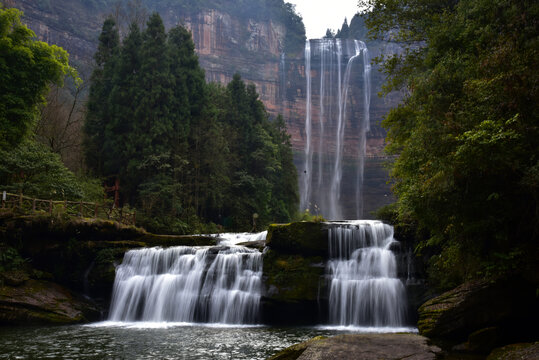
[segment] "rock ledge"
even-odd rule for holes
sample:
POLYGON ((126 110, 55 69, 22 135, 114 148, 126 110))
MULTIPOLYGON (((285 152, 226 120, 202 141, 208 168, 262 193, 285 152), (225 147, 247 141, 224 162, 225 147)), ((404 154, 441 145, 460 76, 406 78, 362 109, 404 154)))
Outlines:
POLYGON ((328 360, 332 359, 349 360, 355 359, 370 360, 377 360, 381 359, 390 360, 406 359, 409 360, 434 360, 441 351, 438 347, 429 345, 427 338, 413 334, 356 334, 352 335, 341 335, 329 338, 316 338, 300 344, 293 346, 282 351, 270 358, 270 360, 290 360, 294 359, 303 360, 328 360))

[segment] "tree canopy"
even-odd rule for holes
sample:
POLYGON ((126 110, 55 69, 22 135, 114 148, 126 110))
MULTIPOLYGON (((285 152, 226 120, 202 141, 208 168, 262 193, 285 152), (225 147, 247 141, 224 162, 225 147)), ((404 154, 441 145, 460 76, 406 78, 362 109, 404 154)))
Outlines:
POLYGON ((42 111, 50 85, 61 85, 67 75, 73 78, 78 86, 80 80, 75 71, 68 63, 68 54, 63 48, 37 41, 34 33, 21 23, 20 18, 22 14, 19 10, 0 7, 0 159, 0 184, 3 190, 46 199, 74 199, 102 200, 102 193, 100 184, 94 180, 77 177, 63 164, 58 154, 51 151, 51 147, 42 145, 36 141, 36 122, 41 115, 40 126, 47 127, 54 120, 48 119, 42 111))
POLYGON ((452 286, 464 279, 509 266, 517 266, 539 235, 539 93, 539 79, 535 73, 539 65, 539 44, 537 20, 539 13, 538 2, 515 0, 463 0, 459 1, 409 0, 366 0, 359 4, 372 10, 364 15, 372 37, 381 37, 389 31, 406 48, 406 52, 385 59, 384 68, 388 77, 385 92, 401 89, 407 93, 403 104, 390 111, 383 123, 388 130, 388 151, 399 156, 392 169, 398 212, 401 221, 414 221, 429 233, 417 250, 429 248, 439 254, 432 258, 431 274, 439 280, 442 286, 452 286))
POLYGON ((282 118, 271 121, 253 85, 246 85, 237 74, 227 87, 205 83, 204 71, 200 68, 190 33, 181 26, 173 28, 167 34, 159 14, 155 13, 150 16, 144 31, 134 22, 122 43, 118 43, 118 31, 112 19, 105 20, 96 57, 97 66, 93 74, 85 130, 87 162, 94 174, 105 178, 120 177, 122 202, 141 209, 141 221, 149 230, 181 233, 197 231, 197 224, 211 222, 235 229, 252 230, 254 213, 260 227, 271 221, 289 221, 297 208, 297 176, 292 160, 291 147, 282 118))
POLYGON ((51 84, 61 85, 66 74, 70 74, 77 79, 76 71, 68 65, 68 52, 57 46, 35 40, 35 34, 22 23, 20 19, 22 12, 12 8, 3 8, 0 4, 0 145, 0 149, 4 149, 18 145, 31 133, 39 112, 38 106, 42 104, 51 84))

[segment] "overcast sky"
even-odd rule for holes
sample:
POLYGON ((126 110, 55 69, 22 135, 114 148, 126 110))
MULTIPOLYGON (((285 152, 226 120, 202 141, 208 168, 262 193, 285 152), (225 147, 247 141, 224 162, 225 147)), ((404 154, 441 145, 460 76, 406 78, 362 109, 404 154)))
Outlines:
POLYGON ((345 17, 350 21, 354 14, 358 11, 358 0, 284 0, 296 5, 296 12, 302 16, 306 29, 307 38, 320 38, 324 36, 327 28, 335 30, 340 29, 345 17))

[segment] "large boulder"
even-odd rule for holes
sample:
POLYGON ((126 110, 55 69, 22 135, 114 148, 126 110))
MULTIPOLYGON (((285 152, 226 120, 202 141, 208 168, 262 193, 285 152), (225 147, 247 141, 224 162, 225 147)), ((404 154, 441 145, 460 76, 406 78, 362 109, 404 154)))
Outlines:
MULTIPOLYGON (((481 329, 496 327, 500 330, 500 337, 519 336, 524 328, 523 324, 536 322, 538 305, 535 286, 519 278, 512 278, 493 282, 481 280, 468 282, 456 288, 426 302, 419 309, 419 316, 418 327, 421 334, 430 338, 449 339, 457 341, 462 341, 467 339, 469 335, 481 329)), ((528 336, 533 335, 527 330, 528 336)))
POLYGON ((508 345, 494 350, 492 352, 487 358, 487 360, 535 360, 539 359, 539 341, 534 343, 521 343, 508 345))
POLYGON ((266 246, 283 254, 300 254, 304 256, 321 256, 327 259, 328 253, 328 230, 326 224, 318 222, 307 222, 303 221, 286 224, 273 224, 269 226, 266 242, 266 246))
POLYGON ((288 224, 274 224, 269 227, 266 242, 268 249, 264 252, 263 273, 264 295, 262 299, 262 310, 264 323, 271 324, 316 324, 323 320, 325 309, 321 309, 320 305, 325 306, 324 297, 327 292, 324 280, 325 264, 328 254, 328 232, 326 224, 314 222, 297 222, 288 224))
POLYGON ((377 360, 381 359, 390 360, 406 359, 423 360, 434 360, 441 350, 435 346, 429 345, 427 338, 413 334, 361 334, 359 335, 341 335, 328 338, 316 338, 300 344, 293 346, 282 351, 270 358, 272 360, 331 360, 335 359, 346 360, 358 359, 367 360, 377 360))
POLYGON ((41 324, 68 324, 85 322, 98 320, 101 314, 93 303, 76 295, 67 289, 57 284, 44 280, 38 280, 25 278, 18 282, 9 284, 5 280, 0 288, 0 324, 22 325, 41 324))
POLYGON ((262 299, 263 317, 264 323, 271 324, 312 324, 319 323, 319 294, 325 294, 323 279, 325 268, 322 257, 313 257, 279 253, 273 250, 268 250, 264 253, 263 272, 264 295, 262 299))

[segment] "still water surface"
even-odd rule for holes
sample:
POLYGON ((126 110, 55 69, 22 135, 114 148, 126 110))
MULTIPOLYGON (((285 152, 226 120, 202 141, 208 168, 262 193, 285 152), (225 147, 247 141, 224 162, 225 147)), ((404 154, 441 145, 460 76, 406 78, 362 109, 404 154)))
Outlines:
MULTIPOLYGON (((344 333, 371 332, 367 329, 361 330, 303 327, 296 328, 250 327, 205 326, 184 324, 156 323, 113 323, 107 322, 82 326, 0 328, 0 359, 235 359, 265 359, 286 347, 319 335, 331 336, 344 333)), ((391 332, 405 329, 387 329, 391 332)))

